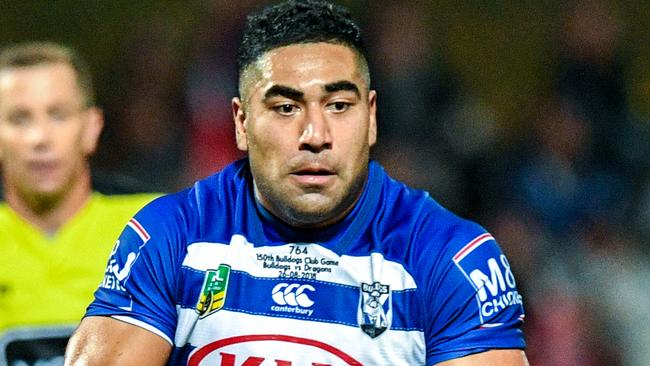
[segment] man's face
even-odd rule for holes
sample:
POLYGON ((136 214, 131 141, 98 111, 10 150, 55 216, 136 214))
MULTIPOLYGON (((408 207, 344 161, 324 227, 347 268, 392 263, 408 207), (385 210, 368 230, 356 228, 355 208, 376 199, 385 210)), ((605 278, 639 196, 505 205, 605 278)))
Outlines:
POLYGON ((310 43, 277 48, 266 53, 247 77, 255 79, 246 83, 245 100, 233 99, 238 148, 248 152, 257 198, 273 214, 291 225, 301 227, 322 227, 340 220, 353 206, 362 191, 367 174, 370 147, 376 141, 376 93, 369 90, 361 75, 356 55, 349 47, 325 43, 310 43))
POLYGON ((0 158, 6 190, 13 190, 23 197, 48 198, 57 197, 65 193, 82 174, 88 174, 86 159, 94 150, 102 125, 101 113, 97 109, 85 107, 75 73, 71 67, 62 63, 54 63, 41 65, 6 69, 0 72, 0 158))

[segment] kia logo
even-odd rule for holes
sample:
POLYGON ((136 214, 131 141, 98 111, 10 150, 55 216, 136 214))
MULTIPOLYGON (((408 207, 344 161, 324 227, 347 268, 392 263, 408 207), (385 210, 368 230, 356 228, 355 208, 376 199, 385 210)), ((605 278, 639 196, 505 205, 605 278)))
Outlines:
POLYGON ((272 298, 275 303, 279 305, 299 306, 305 308, 311 307, 314 303, 304 291, 308 290, 313 293, 316 289, 312 286, 307 284, 302 285, 298 284, 294 284, 280 283, 273 288, 272 293, 272 298))
POLYGON ((192 353, 188 361, 188 366, 198 366, 204 364, 223 366, 260 366, 264 365, 289 366, 300 366, 304 365, 315 366, 345 365, 354 366, 361 366, 361 363, 346 353, 328 344, 312 339, 276 334, 255 334, 231 337, 212 342, 197 349, 192 353), (276 351, 294 349, 294 353, 288 351, 286 357, 278 354, 272 355, 251 354, 248 350, 255 349, 267 343, 276 351), (292 355, 302 355, 302 361, 292 360, 292 355), (304 356, 308 355, 313 358, 305 363, 304 356), (325 359, 331 361, 320 361, 325 359))

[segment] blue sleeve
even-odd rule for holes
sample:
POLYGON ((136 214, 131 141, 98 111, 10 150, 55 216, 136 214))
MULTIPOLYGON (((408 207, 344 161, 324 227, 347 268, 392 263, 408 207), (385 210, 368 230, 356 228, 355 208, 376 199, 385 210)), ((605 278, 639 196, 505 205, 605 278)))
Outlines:
POLYGON ((515 278, 507 259, 493 237, 478 225, 467 222, 462 223, 438 237, 444 244, 434 264, 428 266, 431 270, 428 278, 424 272, 420 278, 427 278, 422 281, 425 290, 423 299, 425 308, 425 334, 427 347, 427 364, 432 365, 441 362, 493 349, 524 349, 525 343, 521 328, 524 318, 522 299, 517 290, 515 278))
POLYGON ((173 344, 174 335, 177 321, 176 303, 178 298, 176 289, 177 277, 181 272, 183 245, 183 216, 178 208, 172 205, 172 200, 167 196, 158 199, 146 206, 130 220, 118 239, 110 255, 104 278, 95 294, 94 300, 87 309, 86 316, 110 316, 147 329, 165 338, 173 344))

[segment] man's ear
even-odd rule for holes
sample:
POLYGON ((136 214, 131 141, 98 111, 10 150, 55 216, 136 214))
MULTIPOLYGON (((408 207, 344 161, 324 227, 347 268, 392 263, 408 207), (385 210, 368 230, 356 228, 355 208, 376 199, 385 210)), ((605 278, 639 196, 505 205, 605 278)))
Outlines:
POLYGON ((96 150, 100 135, 104 125, 104 115, 102 110, 97 107, 89 107, 86 112, 85 124, 82 137, 82 146, 84 153, 88 156, 92 155, 96 150))
POLYGON ((242 102, 240 98, 236 97, 232 101, 233 118, 235 124, 236 140, 237 148, 242 151, 248 151, 247 126, 247 116, 242 102))
POLYGON ((377 128, 376 109, 377 95, 375 90, 370 90, 368 98, 369 98, 368 102, 369 106, 369 123, 368 138, 369 146, 373 146, 376 142, 377 136, 377 128))

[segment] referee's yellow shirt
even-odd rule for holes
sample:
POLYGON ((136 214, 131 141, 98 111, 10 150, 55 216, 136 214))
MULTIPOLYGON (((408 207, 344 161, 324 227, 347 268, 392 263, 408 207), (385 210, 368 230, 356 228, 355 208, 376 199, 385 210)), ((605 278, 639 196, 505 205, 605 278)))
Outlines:
POLYGON ((94 192, 83 208, 68 222, 53 235, 48 235, 24 220, 4 203, 0 203, 0 333, 13 327, 75 325, 79 322, 92 298, 95 290, 103 278, 109 254, 126 223, 144 205, 157 196, 152 194, 106 195, 94 192))

